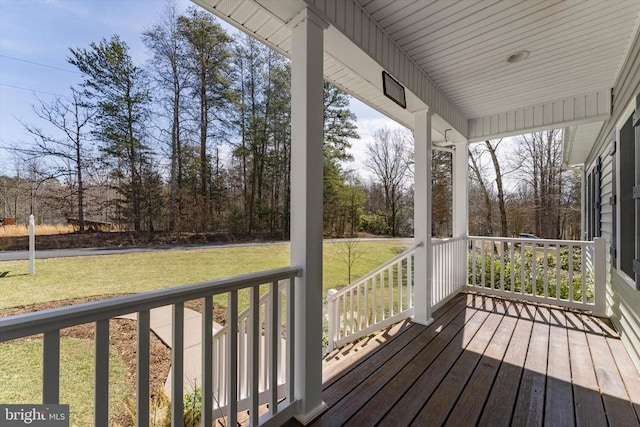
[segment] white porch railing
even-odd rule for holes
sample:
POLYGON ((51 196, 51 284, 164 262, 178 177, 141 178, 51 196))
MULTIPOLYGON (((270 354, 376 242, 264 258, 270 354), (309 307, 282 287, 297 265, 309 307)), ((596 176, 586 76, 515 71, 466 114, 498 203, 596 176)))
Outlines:
POLYGON ((412 316, 413 312, 413 279, 414 253, 419 244, 406 250, 356 281, 334 293, 328 293, 328 350, 332 350, 394 323, 412 316))
MULTIPOLYGON (((328 351, 354 341, 375 331, 412 316, 414 304, 413 300, 415 260, 414 256, 416 248, 422 246, 421 243, 408 249, 358 280, 342 289, 328 295, 328 351)), ((466 286, 466 237, 446 239, 433 239, 432 305, 434 310, 466 286)))
POLYGON ((432 239, 433 250, 432 301, 432 310, 436 309, 458 293, 461 290, 465 288, 467 281, 467 274, 465 266, 467 257, 467 237, 455 237, 457 238, 439 239, 432 239))
POLYGON ((603 239, 592 241, 572 241, 537 239, 523 239, 469 236, 469 254, 468 289, 505 297, 509 297, 572 308, 592 311, 596 316, 606 316, 605 294, 606 290, 606 245, 603 239))
MULTIPOLYGON (((288 297, 288 280, 280 281, 275 292, 275 286, 271 286, 259 299, 256 312, 253 305, 248 307, 237 315, 237 346, 238 350, 237 359, 237 411, 251 410, 252 383, 250 374, 253 367, 253 359, 248 355, 256 353, 247 351, 252 345, 251 339, 252 315, 257 312, 258 324, 263 330, 259 337, 258 372, 258 382, 259 404, 271 403, 269 393, 272 383, 277 384, 279 397, 286 396, 287 377, 285 353, 287 340, 285 335, 286 329, 282 314, 288 297), (279 356, 277 360, 270 360, 274 354, 279 356), (275 328, 270 325, 281 325, 275 328), (277 351, 273 351, 274 345, 277 351)), ((229 386, 226 357, 228 353, 227 344, 230 339, 230 324, 227 323, 213 335, 213 357, 215 362, 213 369, 214 383, 213 387, 214 403, 214 410, 227 411, 230 401, 228 392, 229 386)))
POLYGON ((224 393, 226 404, 222 411, 227 418, 226 425, 235 426, 240 404, 249 407, 251 425, 283 421, 294 415, 297 405, 293 392, 294 352, 306 350, 295 348, 293 307, 295 278, 303 271, 296 267, 288 267, 263 272, 93 302, 3 318, 0 318, 0 342, 43 333, 43 379, 42 404, 58 404, 60 388, 60 329, 87 323, 96 323, 95 345, 94 410, 96 426, 108 426, 109 419, 109 320, 130 313, 138 313, 137 356, 136 425, 149 426, 149 389, 150 309, 169 305, 173 306, 172 379, 171 406, 172 426, 183 425, 183 394, 184 302, 202 297, 202 376, 201 380, 203 425, 212 425, 212 421, 220 415, 220 410, 214 410, 214 372, 224 377, 224 393), (225 356, 214 358, 213 341, 212 296, 225 293, 229 295, 225 356), (238 316, 238 292, 245 288, 250 294, 250 306, 246 313, 238 316), (257 411, 262 397, 269 403, 269 414, 259 420, 257 411), (260 301, 259 294, 261 284, 270 287, 270 294, 280 296, 260 301), (287 297, 280 297, 285 288, 287 297), (287 344, 282 343, 283 334, 287 344))

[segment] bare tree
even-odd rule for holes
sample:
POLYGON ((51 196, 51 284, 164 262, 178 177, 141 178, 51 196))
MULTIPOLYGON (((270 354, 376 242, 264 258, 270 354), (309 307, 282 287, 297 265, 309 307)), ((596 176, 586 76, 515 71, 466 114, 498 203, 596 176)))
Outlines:
POLYGON ((70 181, 75 181, 76 189, 76 202, 79 226, 79 232, 84 231, 84 197, 85 173, 88 167, 93 163, 94 157, 88 130, 93 114, 86 106, 81 96, 76 90, 72 89, 70 101, 59 97, 50 103, 39 100, 39 104, 33 106, 33 110, 37 117, 46 122, 58 131, 58 135, 52 135, 33 125, 22 123, 25 128, 33 137, 33 145, 22 144, 14 149, 26 156, 28 161, 33 161, 43 158, 49 159, 48 172, 37 179, 43 182, 49 179, 65 177, 70 181))
POLYGON ((386 210, 385 215, 393 236, 397 236, 398 228, 398 219, 401 208, 401 202, 405 189, 410 163, 410 150, 407 132, 400 129, 393 130, 383 127, 374 134, 374 141, 367 146, 368 152, 368 158, 365 164, 373 173, 382 185, 386 210))
POLYGON ((541 237, 552 238, 559 238, 561 233, 562 190, 566 176, 566 171, 562 163, 562 144, 560 138, 560 129, 555 129, 523 135, 517 139, 519 146, 518 152, 521 165, 521 178, 531 186, 533 191, 534 211, 534 221, 535 233, 541 237))
POLYGON ((176 227, 176 218, 182 210, 182 204, 177 201, 183 185, 184 166, 183 143, 183 136, 186 127, 183 118, 186 100, 185 92, 187 88, 188 76, 186 65, 186 44, 178 26, 178 13, 175 1, 170 1, 167 5, 160 22, 144 32, 142 37, 145 44, 153 56, 151 62, 153 77, 159 93, 156 97, 162 107, 162 112, 170 121, 170 163, 169 186, 169 229, 173 231, 176 227))
POLYGON ((344 239, 339 245, 337 255, 339 260, 345 263, 347 270, 348 283, 351 284, 352 273, 352 269, 355 262, 359 259, 362 254, 358 247, 359 239, 353 237, 349 237, 344 239))
POLYGON ((485 141, 485 146, 491 157, 492 163, 493 164, 496 177, 495 181, 497 186, 498 205, 500 214, 500 225, 501 227, 500 236, 507 237, 508 229, 507 217, 505 205, 505 196, 503 186, 503 176, 496 152, 503 139, 502 138, 493 144, 490 140, 485 141))
POLYGON ((490 236, 493 236, 494 230, 493 231, 492 208, 492 204, 491 195, 489 191, 488 186, 485 181, 485 175, 481 167, 479 160, 481 153, 470 149, 469 150, 470 167, 474 175, 483 197, 485 208, 484 212, 485 214, 485 228, 484 232, 490 236))

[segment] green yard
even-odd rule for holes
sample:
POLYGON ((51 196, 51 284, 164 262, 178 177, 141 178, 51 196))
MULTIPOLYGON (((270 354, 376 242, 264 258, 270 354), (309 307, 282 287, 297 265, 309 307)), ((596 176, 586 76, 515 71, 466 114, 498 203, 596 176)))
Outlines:
MULTIPOLYGON (((265 270, 289 265, 289 245, 274 244, 226 248, 222 247, 185 250, 173 250, 117 255, 49 259, 36 261, 36 276, 28 276, 28 261, 0 262, 0 309, 42 302, 95 295, 136 293, 265 270)), ((353 266, 352 280, 366 273, 391 258, 410 244, 405 240, 360 241, 355 248, 357 258, 353 266)), ((343 255, 345 243, 326 242, 324 246, 324 289, 347 285, 347 266, 343 255)), ((225 305, 226 299, 220 297, 218 303, 225 305)))

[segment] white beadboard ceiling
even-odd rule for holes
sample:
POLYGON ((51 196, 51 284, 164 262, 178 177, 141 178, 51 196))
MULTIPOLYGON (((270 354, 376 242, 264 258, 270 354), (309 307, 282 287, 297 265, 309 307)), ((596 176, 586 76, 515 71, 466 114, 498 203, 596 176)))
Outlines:
POLYGON ((574 126, 575 135, 585 142, 579 152, 584 152, 597 136, 600 126, 592 124, 581 131, 582 124, 601 122, 610 114, 609 93, 628 54, 640 23, 640 0, 376 0, 192 0, 201 6, 286 55, 291 50, 291 31, 287 25, 304 7, 309 6, 331 24, 325 35, 325 78, 397 121, 412 127, 412 112, 424 108, 425 101, 434 112, 433 126, 438 140, 448 130, 449 141, 478 140, 550 126, 557 127, 574 126), (380 73, 385 68, 409 89, 407 110, 402 110, 382 95, 380 73), (507 63, 507 57, 520 50, 530 50, 530 58, 516 63, 507 63))
POLYGON ((640 0, 506 1, 486 0, 438 1, 417 0, 413 1, 359 0, 362 7, 382 28, 446 94, 462 113, 469 118, 485 116, 601 89, 612 87, 633 36, 639 18, 640 0), (519 63, 507 63, 507 57, 520 50, 531 51, 529 58, 519 63))

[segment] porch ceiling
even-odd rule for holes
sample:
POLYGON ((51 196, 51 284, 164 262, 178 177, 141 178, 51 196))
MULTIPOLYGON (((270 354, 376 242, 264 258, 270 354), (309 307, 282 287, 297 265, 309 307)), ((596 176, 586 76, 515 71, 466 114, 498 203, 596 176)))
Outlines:
MULTIPOLYGON (((292 47, 288 25, 306 3, 331 24, 325 39, 325 77, 366 103, 407 126, 412 127, 412 113, 428 105, 434 113, 434 128, 441 133, 451 127, 450 141, 482 140, 494 137, 518 134, 540 128, 574 126, 606 120, 611 113, 610 93, 636 34, 640 20, 640 3, 636 0, 587 1, 577 0, 517 1, 476 0, 446 1, 408 0, 398 1, 373 0, 193 0, 202 6, 287 55, 292 47), (387 70, 405 85, 410 93, 407 110, 402 110, 382 95, 381 69, 387 70), (515 63, 506 62, 509 56, 521 50, 530 51, 528 59, 515 63)), ((596 137, 600 127, 589 126, 589 132, 576 133, 586 140, 596 137)))

